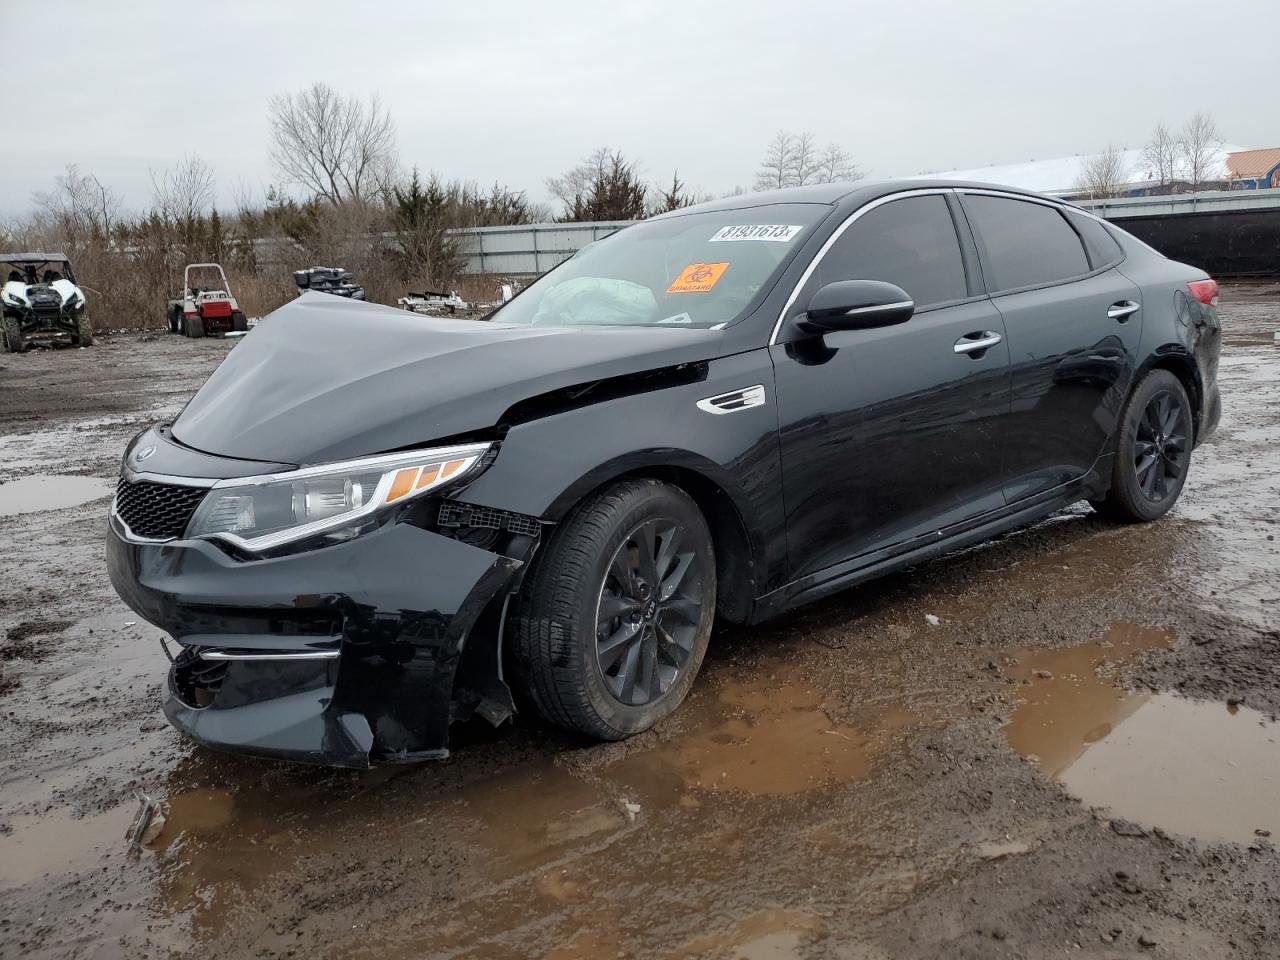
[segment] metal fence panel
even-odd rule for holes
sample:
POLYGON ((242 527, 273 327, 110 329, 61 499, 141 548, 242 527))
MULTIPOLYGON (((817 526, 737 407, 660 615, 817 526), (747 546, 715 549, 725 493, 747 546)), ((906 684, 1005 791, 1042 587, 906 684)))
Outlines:
POLYGON ((556 223, 474 228, 451 231, 451 235, 460 240, 462 252, 466 258, 466 272, 521 276, 539 275, 559 264, 585 246, 629 225, 632 221, 611 221, 596 223, 556 223))

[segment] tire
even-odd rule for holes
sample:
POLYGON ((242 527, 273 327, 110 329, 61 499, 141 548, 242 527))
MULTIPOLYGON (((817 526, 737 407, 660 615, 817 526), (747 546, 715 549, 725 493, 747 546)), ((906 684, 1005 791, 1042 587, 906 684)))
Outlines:
POLYGON ((181 325, 182 316, 180 308, 176 306, 171 306, 168 311, 167 316, 167 323, 168 329, 171 334, 177 335, 182 332, 181 325))
POLYGON ((2 337, 5 351, 16 353, 23 353, 27 348, 27 344, 21 333, 19 320, 15 317, 3 317, 2 337))
POLYGON ((243 312, 237 311, 232 314, 232 330, 236 332, 247 332, 248 328, 246 315, 243 312))
POLYGON ((1104 500, 1091 502, 1098 512, 1118 522, 1149 522, 1165 514, 1176 502, 1184 484, 1191 461, 1194 426, 1191 405, 1184 387, 1175 375, 1165 370, 1153 370, 1141 381, 1128 400, 1122 414, 1110 489, 1104 500))
POLYGON ((88 318, 81 318, 77 324, 77 331, 72 340, 73 344, 82 347, 87 347, 93 345, 94 341, 92 326, 88 318))
POLYGON ((680 489, 652 480, 635 480, 616 485, 586 500, 557 528, 527 577, 516 603, 513 622, 515 672, 537 712, 550 723, 602 740, 620 740, 647 729, 674 711, 688 694, 705 654, 714 617, 716 588, 714 546, 705 520, 693 500, 680 489))
POLYGON ((183 321, 183 331, 184 335, 190 338, 204 338, 205 332, 202 319, 197 315, 192 316, 184 316, 183 321))

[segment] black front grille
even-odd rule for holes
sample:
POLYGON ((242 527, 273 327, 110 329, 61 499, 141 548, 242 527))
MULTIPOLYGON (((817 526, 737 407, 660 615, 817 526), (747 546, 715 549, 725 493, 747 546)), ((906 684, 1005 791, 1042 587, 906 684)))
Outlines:
POLYGON ((121 477, 117 487, 116 512, 134 535, 150 539, 168 539, 182 537, 192 515, 207 492, 207 488, 156 483, 147 481, 131 482, 121 477))

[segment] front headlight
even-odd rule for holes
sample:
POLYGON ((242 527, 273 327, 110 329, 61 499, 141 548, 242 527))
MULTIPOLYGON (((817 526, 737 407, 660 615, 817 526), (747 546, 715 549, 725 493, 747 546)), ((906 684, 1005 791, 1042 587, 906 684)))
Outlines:
POLYGON ((254 553, 342 528, 354 527, 384 508, 397 506, 433 490, 456 484, 477 472, 492 444, 477 444, 402 453, 307 468, 274 475, 231 479, 216 482, 190 521, 187 537, 219 537, 254 553))

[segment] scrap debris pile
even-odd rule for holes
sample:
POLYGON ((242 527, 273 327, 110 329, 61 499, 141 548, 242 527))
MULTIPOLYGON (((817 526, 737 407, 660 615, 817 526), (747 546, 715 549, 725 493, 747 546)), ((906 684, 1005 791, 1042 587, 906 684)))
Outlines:
POLYGON ((364 288, 355 282, 351 272, 339 267, 325 267, 316 266, 306 269, 295 271, 293 275, 299 290, 326 293, 362 301, 366 299, 364 288))
POLYGON ((410 292, 396 301, 402 309, 412 312, 433 315, 446 313, 453 314, 469 311, 471 304, 463 300, 456 292, 425 291, 420 293, 410 292))

